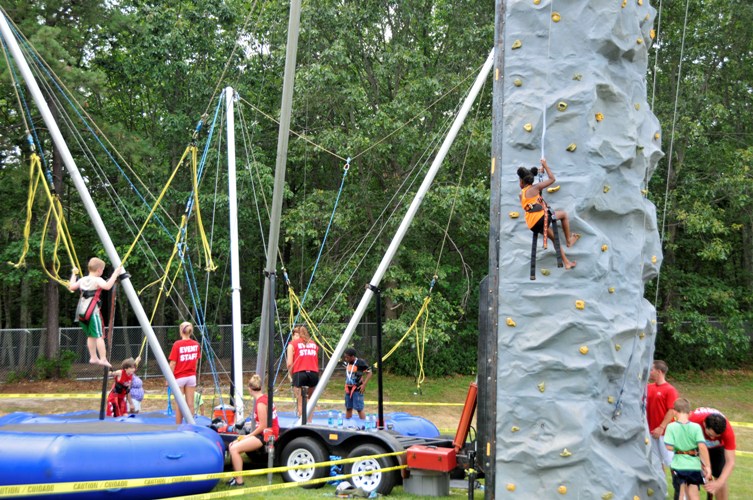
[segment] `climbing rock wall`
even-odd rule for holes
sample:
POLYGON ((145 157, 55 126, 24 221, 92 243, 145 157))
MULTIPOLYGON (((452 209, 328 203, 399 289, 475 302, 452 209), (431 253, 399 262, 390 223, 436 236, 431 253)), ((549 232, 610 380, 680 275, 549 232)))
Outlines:
POLYGON ((647 63, 656 11, 644 0, 507 0, 505 13, 502 129, 502 142, 499 156, 501 192, 496 449, 495 498, 647 499, 664 497, 666 486, 658 464, 652 462, 642 399, 655 339, 655 309, 643 298, 645 281, 656 276, 662 258, 654 206, 646 198, 646 185, 660 157, 660 127, 647 102, 647 63), (516 168, 538 165, 544 137, 543 149, 561 189, 544 195, 551 207, 569 212, 573 230, 583 236, 566 254, 578 264, 574 270, 557 269, 553 245, 542 251, 540 238, 535 282, 529 279, 531 235, 522 217, 516 168))

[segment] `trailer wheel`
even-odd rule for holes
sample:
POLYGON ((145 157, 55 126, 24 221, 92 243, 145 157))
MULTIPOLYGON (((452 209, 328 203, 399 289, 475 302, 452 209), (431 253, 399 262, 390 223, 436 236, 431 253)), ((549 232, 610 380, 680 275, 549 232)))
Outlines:
MULTIPOLYGON (((282 473, 283 479, 287 482, 302 482, 325 477, 329 470, 325 467, 314 467, 314 464, 326 461, 327 457, 324 447, 314 439, 302 437, 298 437, 286 445, 283 450, 281 456, 283 465, 287 467, 306 465, 313 465, 309 468, 295 469, 286 471, 282 473)), ((301 486, 304 488, 311 489, 320 488, 324 486, 324 482, 301 486)))
MULTIPOLYGON (((378 459, 366 458, 364 460, 345 465, 345 474, 357 474, 348 479, 356 488, 362 488, 365 492, 370 493, 373 491, 383 495, 388 495, 396 484, 398 480, 398 471, 380 472, 383 469, 397 465, 391 457, 383 457, 378 459), (364 474, 371 471, 375 471, 371 474, 364 474)), ((380 446, 372 444, 363 444, 355 448, 349 453, 348 458, 353 458, 363 456, 379 455, 386 453, 386 450, 380 446)))

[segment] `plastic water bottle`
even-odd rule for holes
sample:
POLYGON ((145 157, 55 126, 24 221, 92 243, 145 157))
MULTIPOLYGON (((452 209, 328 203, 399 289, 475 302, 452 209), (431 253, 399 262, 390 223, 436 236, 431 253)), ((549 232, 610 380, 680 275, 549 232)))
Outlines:
POLYGON ((370 430, 374 432, 378 431, 378 416, 375 414, 371 414, 371 426, 370 430))
POLYGON ((335 416, 334 411, 330 411, 329 410, 327 423, 330 428, 334 427, 335 421, 335 416))
POLYGON ((366 415, 365 426, 365 430, 367 431, 371 431, 374 426, 374 422, 373 418, 371 414, 366 415))
POLYGON ((338 412, 337 419, 337 427, 342 428, 344 424, 343 419, 343 414, 342 412, 338 412))

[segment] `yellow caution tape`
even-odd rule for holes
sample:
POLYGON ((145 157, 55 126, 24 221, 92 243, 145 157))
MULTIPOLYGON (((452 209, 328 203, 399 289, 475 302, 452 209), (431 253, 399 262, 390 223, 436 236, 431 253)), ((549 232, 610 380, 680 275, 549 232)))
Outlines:
MULTIPOLYGON (((283 466, 271 468, 237 472, 229 472, 146 478, 76 482, 0 486, 0 498, 4 498, 39 494, 68 493, 130 488, 212 480, 228 479, 233 477, 262 475, 300 469, 308 469, 314 467, 326 467, 339 464, 353 463, 369 459, 375 459, 405 455, 405 451, 349 458, 310 464, 305 464, 288 467, 283 466)), ((294 485, 290 486, 273 485, 277 489, 336 480, 336 477, 327 477, 322 480, 314 480, 306 482, 283 483, 294 485)), ((397 467, 381 469, 382 472, 401 469, 407 466, 397 466, 397 467)), ((197 495, 190 498, 198 498, 197 495)))

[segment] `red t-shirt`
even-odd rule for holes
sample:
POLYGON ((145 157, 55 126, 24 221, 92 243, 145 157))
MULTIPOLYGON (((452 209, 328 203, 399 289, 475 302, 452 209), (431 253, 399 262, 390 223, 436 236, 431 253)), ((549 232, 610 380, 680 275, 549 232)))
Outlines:
MULTIPOLYGON (((256 400, 256 404, 254 410, 254 419, 258 428, 259 425, 258 408, 259 404, 264 404, 268 406, 268 397, 265 393, 256 400)), ((279 432, 280 428, 278 419, 276 405, 273 405, 273 419, 271 427, 276 440, 279 436, 279 432)))
POLYGON ((703 408, 698 408, 689 414, 689 421, 697 423, 702 427, 708 448, 722 447, 726 450, 736 451, 736 441, 734 431, 728 419, 719 411, 713 408, 701 407, 703 408), (725 431, 712 441, 706 433, 704 422, 706 417, 714 413, 718 414, 725 418, 727 423, 725 431))
POLYGON ((678 397, 678 391, 670 384, 666 382, 657 386, 656 382, 648 384, 647 389, 647 417, 649 432, 660 426, 668 410, 673 408, 675 401, 678 397))
POLYGON ((199 343, 192 339, 181 339, 174 343, 168 360, 175 362, 174 375, 175 379, 196 375, 196 367, 201 355, 199 343))
POLYGON ((318 346, 314 341, 310 341, 307 343, 300 340, 293 340, 293 358, 292 373, 295 373, 303 371, 309 371, 318 372, 319 368, 318 361, 318 346))

